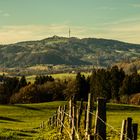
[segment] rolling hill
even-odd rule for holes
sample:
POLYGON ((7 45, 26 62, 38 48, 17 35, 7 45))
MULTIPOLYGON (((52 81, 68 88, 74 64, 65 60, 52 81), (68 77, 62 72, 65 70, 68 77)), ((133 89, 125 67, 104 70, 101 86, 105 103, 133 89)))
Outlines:
POLYGON ((18 66, 22 67, 29 66, 33 66, 39 64, 46 64, 59 65, 63 64, 68 65, 89 65, 108 66, 121 61, 128 60, 134 60, 140 57, 140 44, 133 44, 122 42, 115 40, 102 39, 92 38, 85 38, 81 39, 73 37, 70 38, 54 36, 52 37, 41 40, 20 42, 14 44, 4 45, 0 45, 0 67, 16 67, 18 66))

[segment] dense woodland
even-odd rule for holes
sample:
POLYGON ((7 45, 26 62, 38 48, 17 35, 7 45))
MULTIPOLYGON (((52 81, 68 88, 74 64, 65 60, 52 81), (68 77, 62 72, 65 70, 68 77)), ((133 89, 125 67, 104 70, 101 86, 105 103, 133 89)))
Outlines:
POLYGON ((114 67, 106 69, 93 69, 91 76, 86 77, 80 73, 77 73, 76 77, 75 78, 63 79, 55 79, 51 76, 36 76, 34 83, 27 83, 26 76, 22 76, 19 80, 17 77, 6 77, 5 75, 1 75, 0 78, 0 103, 3 104, 25 103, 35 103, 51 101, 60 100, 67 100, 74 95, 77 100, 85 99, 84 100, 86 101, 89 92, 93 94, 94 96, 94 100, 96 100, 98 96, 99 97, 103 97, 107 99, 107 101, 122 103, 129 103, 140 104, 140 98, 136 97, 135 98, 136 93, 140 93, 140 75, 136 72, 135 72, 130 75, 126 75, 123 69, 119 69, 116 65, 114 67))
POLYGON ((119 41, 115 40, 102 39, 94 38, 86 38, 80 39, 75 37, 65 38, 67 37, 52 36, 54 37, 47 38, 42 40, 21 42, 13 44, 5 45, 0 45, 0 57, 1 55, 0 63, 0 67, 15 68, 20 66, 21 67, 31 67, 39 64, 58 65, 79 66, 84 65, 93 65, 103 67, 107 67, 117 62, 126 61, 126 62, 138 59, 140 58, 140 45, 138 44, 132 44, 119 41))

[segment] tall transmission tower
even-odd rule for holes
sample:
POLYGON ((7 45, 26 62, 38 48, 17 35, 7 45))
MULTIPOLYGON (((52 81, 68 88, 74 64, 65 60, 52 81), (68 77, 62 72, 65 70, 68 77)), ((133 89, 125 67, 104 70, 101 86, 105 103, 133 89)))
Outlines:
POLYGON ((71 37, 70 34, 71 36, 71 31, 69 27, 69 38, 71 37))

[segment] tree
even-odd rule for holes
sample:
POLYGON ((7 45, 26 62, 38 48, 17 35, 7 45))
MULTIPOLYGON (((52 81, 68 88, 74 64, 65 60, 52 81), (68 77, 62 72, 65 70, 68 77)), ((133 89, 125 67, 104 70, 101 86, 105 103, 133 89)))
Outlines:
POLYGON ((98 97, 104 97, 109 100, 111 98, 110 83, 110 75, 109 71, 108 71, 104 69, 97 69, 99 70, 94 70, 91 76, 90 87, 90 91, 93 95, 95 99, 98 97))
POLYGON ((19 90, 21 88, 27 86, 27 81, 25 76, 22 76, 20 80, 19 81, 17 89, 19 90))
POLYGON ((135 93, 136 93, 140 92, 140 87, 139 89, 140 85, 140 75, 136 74, 138 73, 134 73, 130 75, 128 75, 126 76, 123 81, 122 87, 121 87, 119 92, 121 96, 122 95, 126 95, 129 96, 135 93))
POLYGON ((46 83, 44 82, 52 81, 50 82, 54 81, 54 78, 51 76, 47 76, 49 75, 45 76, 36 76, 34 84, 39 84, 40 85, 46 83))
POLYGON ((5 90, 3 85, 1 83, 0 86, 0 104, 6 104, 7 102, 7 95, 5 94, 5 90))
POLYGON ((65 99, 68 100, 72 97, 74 96, 77 97, 78 92, 79 94, 79 89, 77 88, 77 84, 75 79, 70 79, 66 86, 65 90, 63 91, 65 99))
POLYGON ((84 75, 81 75, 81 73, 77 73, 76 78, 77 93, 77 99, 80 100, 81 98, 85 100, 87 100, 87 98, 89 90, 89 81, 88 80, 90 79, 86 79, 84 75))
POLYGON ((40 93, 38 89, 38 86, 36 85, 31 84, 29 85, 28 85, 24 87, 20 88, 19 92, 16 93, 12 95, 10 99, 10 103, 35 103, 40 102, 40 94, 39 96, 40 93))
POLYGON ((119 90, 122 85, 123 80, 125 76, 125 74, 123 70, 121 69, 119 70, 117 66, 114 66, 112 67, 110 73, 111 71, 111 79, 110 77, 111 87, 112 99, 116 99, 118 102, 120 98, 119 94, 119 90))
POLYGON ((4 81, 2 85, 3 86, 4 94, 6 95, 3 95, 7 98, 6 99, 5 103, 9 103, 9 100, 13 93, 14 94, 16 92, 17 86, 19 82, 19 79, 15 77, 8 77, 4 76, 4 80, 3 78, 4 81))

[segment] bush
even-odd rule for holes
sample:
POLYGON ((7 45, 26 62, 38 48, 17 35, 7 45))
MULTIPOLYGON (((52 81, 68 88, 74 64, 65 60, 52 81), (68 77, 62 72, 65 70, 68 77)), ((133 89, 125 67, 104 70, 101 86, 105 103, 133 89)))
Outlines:
POLYGON ((120 103, 125 104, 129 104, 130 102, 130 97, 128 95, 124 95, 120 97, 120 103))
POLYGON ((140 93, 139 93, 132 95, 130 101, 131 104, 140 105, 140 93))
POLYGON ((63 91, 65 88, 65 84, 64 84, 59 81, 60 82, 53 81, 55 82, 48 82, 42 85, 31 84, 24 87, 19 90, 20 91, 12 95, 10 99, 10 103, 34 103, 50 101, 55 100, 64 100, 63 91))
POLYGON ((38 88, 36 85, 31 85, 31 84, 27 86, 20 89, 18 93, 13 94, 10 99, 10 103, 28 103, 39 102, 40 101, 39 97, 39 93, 38 88))

